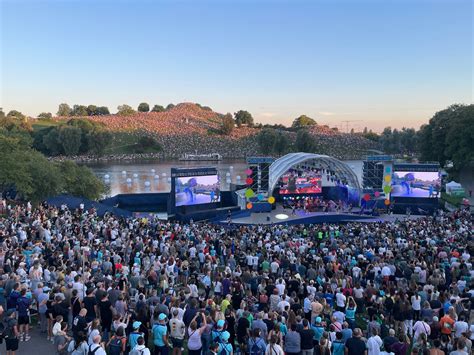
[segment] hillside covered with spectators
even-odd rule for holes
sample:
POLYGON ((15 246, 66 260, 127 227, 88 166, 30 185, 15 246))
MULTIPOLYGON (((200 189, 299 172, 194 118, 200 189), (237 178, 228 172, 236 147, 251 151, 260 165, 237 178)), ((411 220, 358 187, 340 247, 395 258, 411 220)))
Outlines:
MULTIPOLYGON (((222 129, 222 122, 225 116, 210 109, 193 103, 181 103, 169 109, 159 112, 134 112, 128 115, 113 114, 91 116, 86 118, 103 125, 109 130, 115 132, 138 132, 155 138, 162 147, 161 157, 176 158, 185 153, 195 153, 204 154, 216 152, 227 158, 240 158, 263 153, 257 141, 257 137, 261 129, 257 127, 250 127, 246 125, 235 126, 229 133, 223 134, 222 129)), ((341 133, 324 126, 316 126, 309 130, 314 139, 315 146, 319 149, 318 153, 333 155, 343 159, 359 158, 366 149, 377 149, 378 145, 374 142, 360 136, 341 133), (354 150, 353 146, 360 147, 360 150, 354 150)), ((285 131, 285 135, 289 140, 283 153, 296 149, 296 133, 285 131)))

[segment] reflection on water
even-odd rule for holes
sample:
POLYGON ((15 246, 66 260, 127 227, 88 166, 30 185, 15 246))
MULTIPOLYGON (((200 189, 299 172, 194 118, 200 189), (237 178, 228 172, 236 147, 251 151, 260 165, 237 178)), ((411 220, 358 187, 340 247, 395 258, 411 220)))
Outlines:
POLYGON ((109 187, 109 195, 112 196, 122 193, 170 192, 170 178, 171 168, 176 167, 216 167, 218 171, 222 191, 229 190, 228 178, 234 183, 236 183, 239 175, 240 181, 244 182, 246 177, 245 172, 246 168, 246 164, 244 160, 227 160, 219 162, 193 162, 173 161, 151 160, 143 161, 119 162, 109 162, 91 163, 87 164, 109 187))
MULTIPOLYGON (((227 160, 219 162, 194 162, 151 160, 139 160, 141 161, 119 162, 109 162, 91 163, 87 164, 109 187, 109 191, 108 195, 113 196, 117 194, 124 193, 170 192, 170 176, 171 168, 176 167, 216 167, 218 171, 222 191, 229 190, 228 178, 230 178, 233 183, 237 182, 238 175, 243 184, 246 178, 245 171, 247 167, 245 160, 227 160)), ((362 161, 345 161, 349 166, 357 175, 362 185, 362 161)))

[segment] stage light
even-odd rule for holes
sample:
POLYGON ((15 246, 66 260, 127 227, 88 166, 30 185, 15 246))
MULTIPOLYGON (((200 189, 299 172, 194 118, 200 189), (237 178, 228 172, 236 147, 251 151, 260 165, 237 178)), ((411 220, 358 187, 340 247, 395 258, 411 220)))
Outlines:
POLYGON ((279 214, 275 215, 275 218, 279 220, 284 220, 289 218, 289 216, 285 214, 279 214))
POLYGON ((154 176, 154 179, 159 179, 159 175, 158 174, 154 176))
POLYGON ((151 185, 149 181, 145 181, 144 185, 146 186, 144 187, 150 187, 150 185, 151 185))
POLYGON ((132 183, 132 179, 131 178, 127 178, 126 180, 127 184, 131 184, 132 183))
POLYGON ((134 173, 133 176, 133 178, 138 178, 138 174, 134 173))
POLYGON ((105 180, 109 180, 110 179, 110 175, 106 174, 104 177, 105 180))
POLYGON ((153 174, 157 171, 155 169, 151 169, 151 173, 153 174))

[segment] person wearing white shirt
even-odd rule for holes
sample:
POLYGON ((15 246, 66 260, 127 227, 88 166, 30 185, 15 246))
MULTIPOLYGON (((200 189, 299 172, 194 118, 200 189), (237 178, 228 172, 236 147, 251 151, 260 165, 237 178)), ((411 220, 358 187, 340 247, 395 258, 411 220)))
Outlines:
POLYGON ((457 338, 461 337, 461 335, 469 330, 469 324, 465 321, 465 317, 462 313, 459 317, 458 322, 457 320, 454 324, 455 338, 457 338))
POLYGON ((367 345, 368 355, 380 355, 381 352, 380 349, 383 344, 383 342, 378 333, 377 329, 374 328, 372 331, 372 335, 367 341, 367 345))
POLYGON ((336 301, 337 309, 340 311, 344 311, 345 309, 346 296, 342 293, 340 288, 336 294, 336 301))
POLYGON ((425 321, 422 321, 420 320, 416 322, 415 323, 413 327, 414 335, 414 341, 416 341, 418 339, 420 335, 424 333, 428 338, 431 333, 431 328, 429 324, 425 321))
POLYGON ((93 344, 89 345, 89 353, 93 352, 94 354, 95 355, 107 355, 105 350, 101 345, 101 337, 100 335, 96 335, 93 339, 93 344))

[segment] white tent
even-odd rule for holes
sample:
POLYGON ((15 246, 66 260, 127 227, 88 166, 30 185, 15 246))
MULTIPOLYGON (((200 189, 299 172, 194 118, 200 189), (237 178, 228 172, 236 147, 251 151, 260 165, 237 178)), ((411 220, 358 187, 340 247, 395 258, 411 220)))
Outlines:
POLYGON ((454 191, 463 189, 461 184, 454 181, 452 181, 446 184, 446 191, 449 195, 450 194, 454 191))

